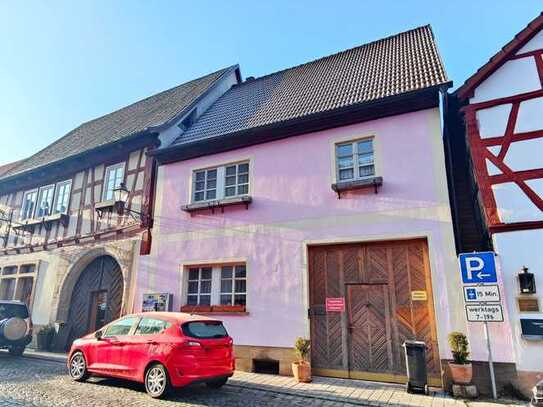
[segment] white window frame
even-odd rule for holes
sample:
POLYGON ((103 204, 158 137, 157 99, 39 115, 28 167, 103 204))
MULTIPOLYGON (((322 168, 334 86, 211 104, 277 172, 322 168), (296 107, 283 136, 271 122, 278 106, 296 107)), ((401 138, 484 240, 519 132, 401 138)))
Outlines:
MULTIPOLYGON (((345 182, 349 182, 373 178, 377 176, 376 160, 375 137, 366 137, 363 138, 338 142, 334 144, 334 151, 336 179, 338 183, 345 182), (359 153, 358 149, 359 143, 371 141, 372 149, 372 164, 359 165, 359 153), (348 167, 340 169, 339 164, 340 159, 337 148, 344 145, 351 145, 352 149, 352 152, 350 156, 352 161, 352 167, 348 167), (340 170, 347 169, 352 168, 353 174, 353 178, 343 179, 340 176, 340 170), (367 167, 369 166, 373 166, 373 174, 364 176, 360 176, 360 167, 367 167)), ((349 157, 347 156, 343 156, 340 158, 349 157)))
POLYGON ((219 305, 246 305, 247 301, 247 268, 245 264, 236 264, 234 265, 226 265, 220 266, 220 290, 219 305), (236 292, 236 281, 245 281, 245 290, 242 292, 236 292), (222 274, 223 268, 229 267, 233 270, 230 278, 223 278, 222 274), (231 281, 232 285, 230 291, 223 291, 222 284, 223 281, 231 281), (241 295, 245 296, 245 304, 235 304, 235 297, 241 295), (245 273, 244 277, 238 277, 236 273, 238 267, 243 267, 245 273), (224 296, 230 296, 230 302, 227 304, 223 304, 222 297, 224 296))
POLYGON ((36 285, 39 263, 31 263, 10 264, 0 267, 0 287, 2 286, 2 282, 6 280, 14 280, 13 292, 11 298, 7 298, 7 300, 11 300, 19 298, 22 283, 24 279, 32 279, 32 284, 28 306, 30 311, 32 308, 36 285), (10 274, 4 274, 5 269, 10 269, 14 268, 15 272, 10 274), (23 271, 24 268, 29 266, 33 267, 31 272, 23 271))
POLYGON ((35 218, 40 218, 50 216, 52 213, 54 205, 55 189, 55 184, 51 184, 40 187, 36 204, 35 213, 35 218), (50 192, 50 205, 46 214, 39 214, 40 209, 39 207, 41 203, 42 198, 45 191, 51 191, 47 193, 49 194, 50 192))
POLYGON ((250 180, 251 166, 249 160, 244 160, 242 161, 229 163, 218 166, 193 170, 192 174, 191 191, 191 203, 197 203, 214 201, 228 198, 232 198, 249 195, 250 191, 250 180), (226 185, 226 169, 235 166, 236 168, 236 172, 234 176, 236 177, 236 183, 231 185, 226 185), (208 172, 216 170, 215 188, 208 188, 208 172), (226 189, 234 186, 236 190, 234 195, 226 195, 226 189), (239 165, 247 165, 247 172, 239 173, 239 165), (215 198, 207 198, 207 192, 215 189, 215 198), (204 193, 204 198, 196 201, 196 194, 202 192, 204 193), (205 173, 204 180, 197 180, 197 173, 205 173), (204 189, 197 189, 197 183, 204 182, 204 189), (240 176, 246 176, 246 182, 239 182, 240 176), (239 193, 240 187, 246 188, 246 192, 239 193))
POLYGON ((66 180, 56 184, 53 203, 52 214, 56 214, 59 213, 63 214, 67 214, 70 206, 71 196, 71 192, 72 180, 66 180), (64 211, 58 210, 59 196, 60 190, 63 186, 67 186, 67 190, 66 205, 64 211))
POLYGON ((204 305, 202 306, 212 305, 213 295, 213 268, 210 266, 194 266, 188 268, 187 273, 187 292, 185 300, 188 306, 188 297, 196 297, 196 304, 191 304, 189 305, 197 306, 204 305), (210 289, 209 293, 202 293, 202 282, 210 282, 210 289), (205 270, 209 269, 211 272, 210 279, 202 279, 202 272, 205 268, 205 270), (189 293, 189 284, 197 282, 197 289, 196 293, 189 293), (190 279, 190 270, 198 270, 198 275, 197 279, 190 279), (209 304, 201 304, 200 301, 201 297, 209 297, 209 304))
POLYGON ((39 194, 39 190, 40 189, 37 188, 24 192, 23 197, 22 206, 21 204, 20 220, 23 220, 32 219, 36 210, 38 199, 39 194), (25 216, 25 209, 26 197, 30 194, 35 194, 35 198, 33 202, 33 207, 31 213, 30 213, 25 216))
POLYGON ((102 201, 114 200, 113 194, 113 190, 119 186, 114 184, 111 191, 112 195, 110 199, 107 196, 109 191, 108 186, 109 182, 109 178, 112 171, 122 170, 121 180, 120 183, 123 183, 125 179, 125 162, 122 162, 106 167, 104 174, 102 196, 102 201))
POLYGON ((218 197, 219 177, 219 167, 210 168, 199 170, 194 171, 193 176, 193 182, 192 187, 193 189, 192 202, 202 202, 211 201, 219 199, 218 197), (204 198, 196 201, 196 195, 202 193, 204 198), (214 196, 211 198, 206 197, 210 192, 214 191, 214 196), (197 189, 197 184, 201 184, 199 183, 203 183, 203 189, 197 189), (215 171, 215 178, 211 177, 208 173, 215 171), (198 174, 203 174, 203 178, 198 180, 198 174))
MULTIPOLYGON (((211 268, 211 287, 210 306, 225 306, 234 305, 235 295, 245 295, 245 308, 248 304, 248 280, 249 269, 245 260, 237 259, 235 261, 230 263, 231 259, 226 262, 191 264, 182 265, 183 276, 182 281, 182 302, 183 306, 199 306, 194 304, 188 305, 188 295, 195 295, 188 292, 189 281, 196 281, 194 280, 189 280, 189 271, 192 269, 211 268), (238 280, 245 280, 245 292, 235 293, 235 277, 233 280, 231 292, 222 292, 222 267, 232 267, 234 272, 236 266, 244 266, 245 270, 245 278, 238 278, 238 280), (232 304, 221 304, 221 295, 232 295, 232 304)), ((198 291, 200 291, 200 284, 199 286, 198 291)), ((207 306, 205 303, 203 306, 207 306)))

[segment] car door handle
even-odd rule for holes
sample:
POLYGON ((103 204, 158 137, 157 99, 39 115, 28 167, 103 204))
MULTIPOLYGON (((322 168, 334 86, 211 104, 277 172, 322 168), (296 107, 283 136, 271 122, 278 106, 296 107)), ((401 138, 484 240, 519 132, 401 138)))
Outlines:
POLYGON ((124 342, 118 341, 111 341, 111 344, 115 346, 124 346, 125 344, 124 342))
POLYGON ((153 340, 147 340, 147 344, 154 345, 158 345, 158 342, 157 342, 153 340))

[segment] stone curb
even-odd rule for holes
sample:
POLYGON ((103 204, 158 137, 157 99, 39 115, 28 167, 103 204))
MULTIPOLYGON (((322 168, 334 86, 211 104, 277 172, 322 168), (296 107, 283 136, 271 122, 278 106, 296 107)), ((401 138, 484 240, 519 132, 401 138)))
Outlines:
POLYGON ((24 352, 23 357, 26 358, 41 360, 58 363, 64 364, 64 366, 67 362, 67 355, 59 354, 48 354, 45 352, 36 352, 28 350, 24 352))

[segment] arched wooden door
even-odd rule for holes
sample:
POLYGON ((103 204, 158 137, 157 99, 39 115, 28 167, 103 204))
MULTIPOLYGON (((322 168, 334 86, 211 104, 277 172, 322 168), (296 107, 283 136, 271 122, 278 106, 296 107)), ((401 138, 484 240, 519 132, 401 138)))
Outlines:
POLYGON ((123 276, 119 265, 115 259, 107 255, 96 258, 82 272, 73 290, 70 305, 68 323, 69 335, 65 348, 69 348, 74 340, 98 329, 120 316, 123 292, 123 276))

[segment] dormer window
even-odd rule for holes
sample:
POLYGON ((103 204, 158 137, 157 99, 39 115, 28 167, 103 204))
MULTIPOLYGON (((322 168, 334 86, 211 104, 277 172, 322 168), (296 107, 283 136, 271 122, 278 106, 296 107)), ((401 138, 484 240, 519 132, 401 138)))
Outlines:
POLYGON ((184 131, 185 131, 192 126, 196 119, 197 109, 195 108, 183 119, 179 125, 179 128, 184 131))

